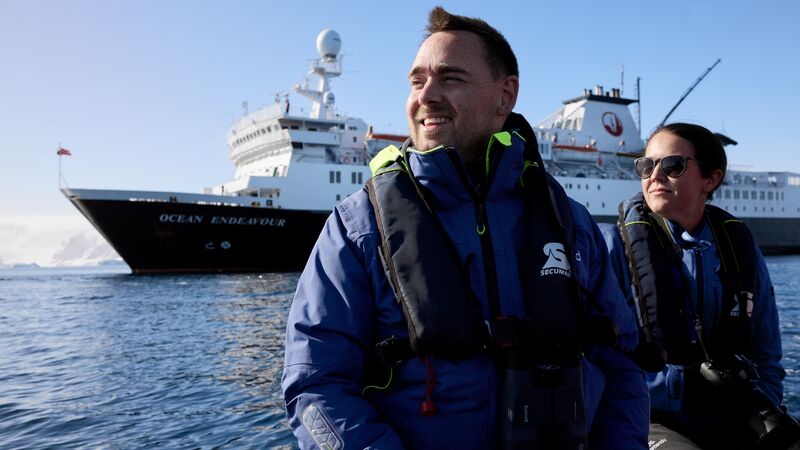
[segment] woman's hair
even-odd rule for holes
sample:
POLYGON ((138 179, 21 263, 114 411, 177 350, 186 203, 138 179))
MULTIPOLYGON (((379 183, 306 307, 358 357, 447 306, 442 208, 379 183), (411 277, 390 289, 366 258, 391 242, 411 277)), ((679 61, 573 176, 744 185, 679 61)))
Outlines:
POLYGON ((690 142, 694 149, 695 157, 700 164, 701 173, 704 177, 708 177, 716 170, 722 170, 722 176, 719 183, 708 195, 709 200, 714 192, 725 178, 727 163, 726 153, 721 141, 714 133, 702 126, 693 124, 676 122, 662 126, 655 130, 650 136, 650 140, 656 135, 663 132, 667 132, 684 139, 690 142))

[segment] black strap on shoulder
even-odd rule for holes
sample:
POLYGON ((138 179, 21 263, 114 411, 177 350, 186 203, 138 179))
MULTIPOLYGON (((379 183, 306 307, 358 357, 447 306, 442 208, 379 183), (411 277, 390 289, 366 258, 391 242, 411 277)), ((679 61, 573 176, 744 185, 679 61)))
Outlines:
POLYGON ((723 284, 723 295, 722 316, 709 344, 712 354, 728 356, 739 354, 748 355, 750 349, 751 329, 750 317, 754 306, 754 296, 757 284, 756 245, 751 233, 742 220, 738 219, 726 211, 712 205, 707 205, 705 214, 713 232, 720 258, 720 274, 723 284))
POLYGON ((397 299, 401 305, 408 325, 410 349, 418 356, 436 356, 449 359, 464 357, 477 351, 483 344, 483 326, 472 295, 463 272, 456 262, 455 253, 440 224, 424 202, 402 160, 398 160, 395 165, 368 180, 366 186, 374 210, 381 241, 379 253, 397 299), (423 251, 438 257, 425 258, 419 254, 423 251))
POLYGON ((637 194, 620 204, 620 213, 617 225, 623 242, 634 294, 634 300, 640 328, 640 340, 649 344, 656 344, 665 350, 670 362, 678 363, 694 360, 695 349, 689 345, 687 315, 684 302, 688 293, 680 271, 681 251, 670 237, 668 229, 662 218, 652 213, 647 206, 641 193, 637 194))

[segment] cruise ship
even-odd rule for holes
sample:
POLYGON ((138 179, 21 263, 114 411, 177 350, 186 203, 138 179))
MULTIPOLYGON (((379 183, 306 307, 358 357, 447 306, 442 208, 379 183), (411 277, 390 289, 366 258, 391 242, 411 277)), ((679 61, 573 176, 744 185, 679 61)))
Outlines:
MULTIPOLYGON (((364 120, 338 112, 330 81, 342 74, 341 39, 334 30, 323 30, 315 41, 320 57, 312 62, 309 75, 319 78, 313 87, 307 79, 293 86, 294 93, 309 98, 312 105, 309 114, 293 114, 288 93, 279 93, 272 105, 244 115, 232 125, 226 140, 235 169, 234 180, 194 193, 62 188, 63 193, 119 253, 134 273, 294 271, 302 269, 328 215, 336 204, 360 188, 371 174, 367 163, 377 151, 389 144, 401 145, 406 136, 374 133, 364 120)), ((565 102, 562 108, 535 125, 540 152, 547 168, 563 186, 569 195, 585 205, 598 221, 615 222, 619 203, 642 188, 631 164, 645 147, 628 106, 636 101, 623 98, 617 88, 606 92, 599 86, 565 102)), ((747 221, 764 253, 800 253, 800 174, 781 172, 752 172, 730 171, 712 202, 747 221)))

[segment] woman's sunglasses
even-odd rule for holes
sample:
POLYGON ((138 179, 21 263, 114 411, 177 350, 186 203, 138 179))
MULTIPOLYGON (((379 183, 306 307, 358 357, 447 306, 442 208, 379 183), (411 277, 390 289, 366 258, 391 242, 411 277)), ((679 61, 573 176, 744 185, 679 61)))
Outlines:
POLYGON ((677 155, 672 155, 658 159, 654 159, 647 157, 643 157, 639 158, 634 161, 634 166, 636 173, 640 178, 645 179, 651 177, 654 171, 656 166, 660 165, 662 171, 667 177, 674 178, 680 177, 685 171, 689 160, 693 160, 702 165, 696 158, 688 157, 677 155))

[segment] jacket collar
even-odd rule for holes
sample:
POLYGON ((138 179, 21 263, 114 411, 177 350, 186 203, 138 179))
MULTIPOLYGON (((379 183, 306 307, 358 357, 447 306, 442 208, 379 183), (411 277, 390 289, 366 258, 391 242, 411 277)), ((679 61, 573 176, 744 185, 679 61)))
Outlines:
MULTIPOLYGON (((408 159, 413 173, 421 185, 428 189, 439 206, 447 208, 466 202, 472 202, 479 188, 469 175, 466 165, 453 147, 441 146, 427 151, 417 151, 412 148, 408 148, 408 159)), ((523 170, 525 141, 517 132, 501 131, 491 137, 486 151, 485 164, 486 175, 484 179, 490 186, 482 188, 486 201, 494 201, 512 194, 523 170)))

